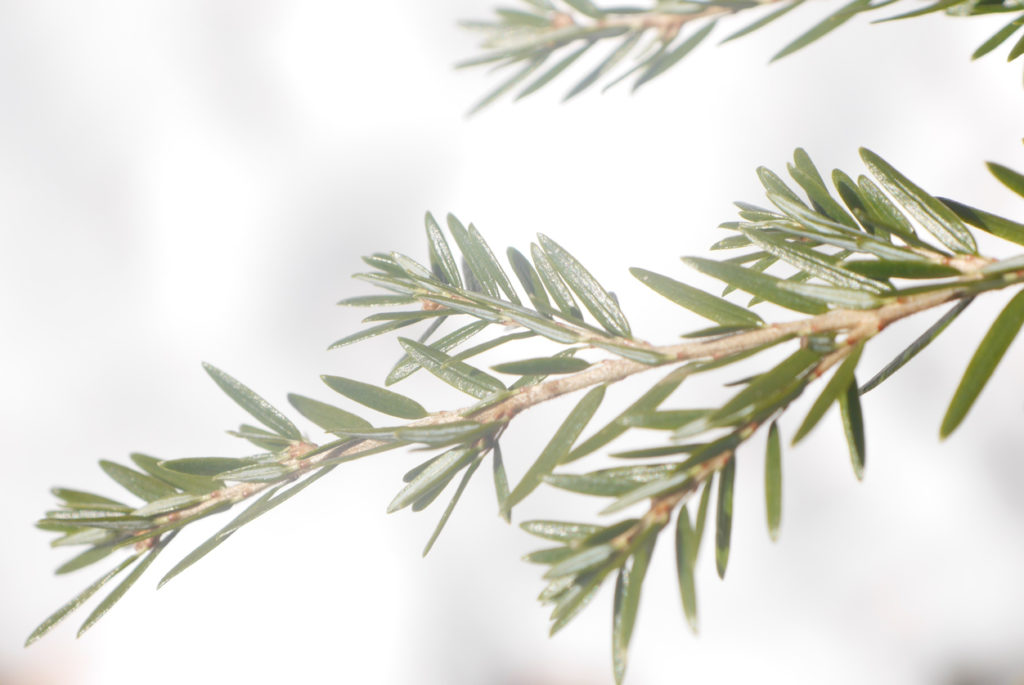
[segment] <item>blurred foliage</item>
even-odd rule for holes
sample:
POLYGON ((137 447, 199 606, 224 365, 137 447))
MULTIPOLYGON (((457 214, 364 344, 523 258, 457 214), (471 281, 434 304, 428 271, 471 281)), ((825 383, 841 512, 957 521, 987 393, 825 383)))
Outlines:
MULTIPOLYGON (((590 52, 600 53, 600 60, 580 76, 562 98, 567 101, 603 81, 605 91, 623 81, 631 79, 633 91, 665 73, 711 36, 721 22, 730 26, 736 14, 750 15, 757 18, 733 30, 718 42, 723 44, 750 34, 787 15, 806 0, 658 0, 640 5, 606 7, 587 0, 522 0, 516 8, 498 8, 492 21, 463 21, 464 27, 482 33, 481 54, 460 63, 459 67, 491 66, 495 72, 511 68, 512 72, 470 110, 476 112, 515 90, 516 101, 544 88, 590 52)), ((933 4, 875 19, 875 23, 918 17, 940 12, 953 17, 968 17, 1000 13, 1010 15, 1011 21, 982 43, 972 55, 972 60, 983 56, 1015 38, 1006 58, 1011 62, 1024 54, 1024 4, 1019 0, 940 0, 933 4)), ((778 60, 810 45, 860 14, 868 13, 872 16, 900 0, 852 0, 834 10, 781 48, 770 60, 778 60)))

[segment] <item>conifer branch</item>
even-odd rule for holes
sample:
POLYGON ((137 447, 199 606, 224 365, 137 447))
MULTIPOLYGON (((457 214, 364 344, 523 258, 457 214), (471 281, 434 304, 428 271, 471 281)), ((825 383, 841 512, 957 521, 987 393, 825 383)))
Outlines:
MULTIPOLYGON (((38 640, 113 578, 135 566, 81 626, 83 633, 111 608, 185 526, 245 502, 248 507, 164 574, 162 585, 214 550, 238 530, 348 461, 415 444, 437 452, 409 471, 387 511, 427 509, 460 473, 458 485, 423 553, 430 550, 483 459, 492 457, 498 512, 508 520, 517 505, 543 485, 610 500, 601 513, 612 514, 648 503, 644 513, 606 525, 538 520, 520 524, 527 532, 557 543, 526 558, 547 567, 541 601, 553 604, 551 632, 557 632, 578 614, 610 574, 617 575, 613 615, 613 672, 622 681, 640 592, 652 549, 674 514, 677 567, 683 608, 692 627, 697 621, 693 575, 715 485, 715 566, 724 578, 731 548, 733 486, 739 453, 763 426, 769 433, 765 480, 767 527, 775 540, 781 511, 780 421, 815 380, 830 375, 791 440, 798 443, 832 406, 838 406, 855 476, 863 477, 866 444, 859 395, 884 381, 922 350, 975 298, 991 290, 1018 289, 977 349, 941 423, 941 437, 960 425, 1024 322, 1024 255, 1000 259, 979 254, 972 226, 1024 247, 1024 224, 928 194, 877 154, 861 150, 872 179, 832 172, 833 192, 805 152, 797 150, 788 172, 804 196, 766 168, 757 171, 773 209, 738 202, 740 220, 721 225, 732 234, 711 249, 748 251, 729 259, 683 258, 685 264, 727 285, 722 297, 644 268, 630 271, 658 294, 716 325, 688 333, 684 342, 657 346, 637 337, 617 299, 565 248, 542 234, 527 256, 511 248, 507 254, 518 288, 477 229, 448 216, 448 239, 429 213, 426 218, 427 266, 397 252, 364 258, 373 271, 356 276, 385 292, 345 299, 340 304, 382 308, 364 320, 371 326, 333 343, 338 348, 419 324, 428 325, 418 339, 398 337, 403 355, 386 378, 386 387, 423 370, 474 399, 461 409, 433 412, 392 389, 338 376, 323 376, 324 383, 347 400, 403 422, 379 427, 345 408, 296 394, 287 399, 298 413, 337 439, 318 445, 308 440, 290 419, 246 386, 214 366, 204 365, 214 382, 260 425, 244 424, 231 433, 265 451, 251 456, 162 460, 133 454, 134 468, 101 461, 104 472, 143 503, 134 505, 79 490, 53 489, 61 504, 38 522, 41 529, 62 533, 52 545, 87 547, 57 570, 60 574, 91 565, 122 548, 134 553, 43 622, 27 640, 38 640), (499 441, 520 413, 572 393, 584 393, 513 488, 509 485, 499 441), (662 408, 688 376, 718 370, 788 342, 797 348, 755 375, 730 384, 739 390, 719 407, 662 408), (863 387, 854 376, 865 345, 892 324, 949 303, 955 306, 863 387), (609 388, 625 378, 657 369, 669 371, 609 423, 581 439, 609 388), (597 452, 631 429, 662 431, 670 436, 651 447, 609 454, 627 464, 578 474, 561 468, 597 452), (506 360, 483 371, 473 359, 498 348, 509 350, 526 338, 544 338, 559 350, 548 357, 506 360), (752 309, 763 300, 803 316, 770 324, 752 309), (503 332, 471 347, 468 341, 496 324, 503 332), (743 306, 725 298, 730 291, 744 291, 754 298, 743 306), (471 322, 449 331, 444 324, 460 318, 471 322), (701 494, 691 525, 689 499, 701 494), (769 273, 779 264, 792 269, 788 276, 769 273)), ((995 177, 1024 197, 1024 176, 994 164, 995 177)))

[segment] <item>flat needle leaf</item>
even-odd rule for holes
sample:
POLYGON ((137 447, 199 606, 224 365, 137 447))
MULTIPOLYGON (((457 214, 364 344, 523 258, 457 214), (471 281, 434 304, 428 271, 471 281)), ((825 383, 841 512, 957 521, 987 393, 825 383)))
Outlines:
POLYGON ((680 510, 678 517, 676 531, 676 565, 680 594, 685 616, 692 632, 696 634, 698 630, 698 619, 694 577, 694 563, 699 543, 694 530, 691 526, 687 508, 683 506, 680 510))
POLYGON ((645 531, 632 557, 620 569, 616 583, 613 610, 613 640, 612 649, 614 677, 617 685, 621 685, 625 674, 628 658, 628 652, 638 609, 640 595, 654 545, 657 539, 657 529, 653 528, 645 531))
POLYGON ((500 444, 495 442, 492 450, 493 468, 493 477, 499 513, 507 522, 510 522, 510 516, 508 512, 507 500, 510 493, 509 488, 507 474, 505 470, 500 444))
POLYGON ((413 400, 397 393, 369 384, 342 377, 323 374, 322 379, 326 385, 337 392, 367 407, 388 415, 411 420, 419 419, 427 416, 427 411, 419 404, 413 400))
POLYGON ((1024 175, 998 163, 990 162, 986 164, 990 171, 998 180, 1015 193, 1024 197, 1024 175))
POLYGON ((679 305, 724 326, 754 327, 764 325, 761 317, 745 308, 721 298, 657 273, 638 268, 631 268, 630 273, 639 280, 656 292, 679 305))
POLYGON ((107 460, 100 460, 100 466, 109 477, 134 495, 148 502, 153 501, 178 494, 178 490, 171 485, 150 475, 141 473, 135 470, 107 460))
POLYGON ((535 462, 512 491, 506 501, 505 512, 509 511, 514 505, 521 501, 541 483, 544 476, 550 474, 564 458, 599 406, 604 396, 605 386, 599 385, 588 392, 578 403, 563 422, 535 462))
POLYGON ((777 422, 772 421, 767 440, 765 464, 765 481, 766 517, 770 537, 773 541, 777 540, 781 514, 782 500, 781 443, 777 422))
POLYGON ((959 425, 965 417, 1024 323, 1024 290, 1013 297, 995 320, 976 350, 965 372, 943 419, 940 430, 940 436, 944 438, 951 434, 959 425))
POLYGON ((140 556, 137 554, 127 558, 116 567, 93 583, 71 600, 64 605, 45 620, 30 634, 26 641, 25 646, 31 645, 50 631, 60 622, 83 604, 104 585, 132 564, 140 556))
POLYGON ((470 480, 482 461, 482 458, 476 458, 466 470, 455 491, 451 500, 446 508, 423 550, 422 555, 426 556, 432 548, 450 517, 470 480))
POLYGON ((845 392, 839 397, 841 417, 855 475, 859 481, 863 479, 866 457, 866 443, 864 431, 863 418, 856 379, 854 377, 845 392))
POLYGON ((77 635, 80 637, 112 608, 134 584, 149 567, 160 553, 176 535, 178 531, 172 531, 165 539, 157 542, 144 559, 135 566, 132 570, 117 586, 92 612, 80 628, 77 635))
POLYGON ((482 399, 506 390, 504 384, 488 374, 470 365, 455 359, 441 351, 405 338, 399 338, 400 343, 409 355, 428 371, 450 385, 472 396, 482 399))
POLYGON ((780 287, 781 279, 733 264, 696 257, 683 258, 684 263, 695 269, 720 280, 727 284, 785 308, 809 314, 821 314, 827 310, 827 305, 780 287))
POLYGON ((821 393, 812 406, 793 438, 793 444, 797 443, 812 430, 830 407, 848 387, 853 377, 856 366, 860 358, 863 347, 863 341, 855 346, 823 389, 821 393))
POLYGON ((724 579, 729 557, 733 508, 733 495, 736 457, 732 455, 720 471, 717 507, 715 549, 716 569, 719 577, 724 579))
POLYGON ((538 235, 541 246, 565 282, 576 294, 598 322, 610 333, 624 337, 630 337, 630 327, 618 304, 579 261, 563 248, 545 235, 538 235))
POLYGON ((491 367, 494 371, 514 375, 529 375, 534 374, 538 375, 567 374, 582 371, 589 367, 590 363, 582 359, 570 357, 548 357, 546 358, 534 358, 499 364, 491 367))
POLYGON ((356 415, 329 404, 314 399, 291 393, 288 397, 289 402, 300 414, 327 432, 338 434, 344 434, 346 430, 360 430, 371 428, 371 424, 367 421, 356 415))
POLYGON ((869 8, 871 0, 855 0, 843 6, 787 45, 770 59, 776 61, 810 44, 839 27, 858 13, 869 8))
POLYGON ((965 298, 960 301, 906 348, 895 358, 859 389, 859 393, 863 395, 876 387, 916 356, 922 350, 943 332, 950 323, 972 302, 974 298, 965 298))
POLYGON ((301 434, 294 424, 265 400, 250 389, 229 375, 210 364, 204 362, 203 367, 220 388, 234 401, 247 412, 277 434, 295 440, 301 439, 301 434))
POLYGON ((879 156, 868 149, 861 148, 861 157, 874 176, 915 219, 946 247, 958 253, 967 254, 977 254, 977 246, 971 233, 951 209, 936 198, 928 194, 879 156))

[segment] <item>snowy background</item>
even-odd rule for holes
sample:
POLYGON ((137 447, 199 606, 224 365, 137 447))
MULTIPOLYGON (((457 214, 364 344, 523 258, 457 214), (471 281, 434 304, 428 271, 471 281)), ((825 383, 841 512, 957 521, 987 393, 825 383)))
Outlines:
MULTIPOLYGON (((618 293, 638 335, 665 343, 694 322, 628 277, 628 265, 686 277, 678 255, 704 253, 737 199, 759 202, 758 164, 781 170, 799 144, 824 168, 859 172, 858 145, 870 146, 930 191, 1020 218, 1024 205, 986 174, 984 159, 1023 169, 1020 68, 996 54, 972 65, 967 56, 1005 20, 929 18, 872 27, 859 18, 817 45, 768 67, 766 58, 836 5, 811 3, 761 32, 719 49, 708 43, 634 97, 625 88, 559 105, 567 79, 514 106, 504 101, 470 120, 463 113, 496 82, 481 72, 455 72, 451 64, 474 53, 474 37, 456 28, 457 19, 486 17, 492 4, 482 0, 391 1, 178 0, 145 2, 0 2, 0 443, 4 449, 0 496, 0 682, 4 685, 154 685, 215 682, 422 685, 584 685, 610 683, 610 586, 563 634, 548 640, 538 569, 517 561, 537 543, 496 517, 488 476, 475 479, 430 558, 418 554, 440 512, 383 514, 414 456, 391 454, 350 464, 244 532, 156 594, 158 573, 220 523, 187 533, 106 619, 77 642, 75 617, 28 651, 20 646, 35 624, 96 577, 96 569, 54 579, 50 571, 63 560, 31 522, 51 506, 50 485, 115 492, 95 462, 143 451, 166 457, 243 454, 243 446, 222 432, 244 418, 201 371, 201 359, 226 369, 281 406, 290 390, 330 400, 321 372, 380 381, 398 352, 390 340, 328 353, 326 345, 357 327, 358 315, 332 303, 368 289, 350 278, 364 253, 395 249, 422 258, 424 210, 475 221, 496 248, 526 247, 538 230, 554 237, 618 293)), ((657 549, 642 602, 628 680, 633 685, 747 683, 1004 684, 1024 679, 1024 522, 1021 383, 1024 347, 1017 343, 959 433, 940 445, 937 425, 970 354, 1006 297, 979 300, 928 352, 865 401, 870 455, 865 483, 854 482, 834 415, 786 457, 782 540, 772 546, 764 530, 760 454, 740 455, 732 558, 726 583, 718 580, 707 552, 697 572, 702 635, 693 638, 682 620, 668 543, 657 549)), ((527 468, 561 414, 534 414, 505 448, 513 481, 527 468)), ((517 511, 517 519, 592 517, 597 509, 587 499, 540 490, 517 511)), ((925 324, 897 326, 868 350, 864 368, 877 369, 925 324)), ((450 399, 426 378, 409 384, 435 410, 450 399)), ((610 415, 631 393, 624 388, 601 414, 610 415)))

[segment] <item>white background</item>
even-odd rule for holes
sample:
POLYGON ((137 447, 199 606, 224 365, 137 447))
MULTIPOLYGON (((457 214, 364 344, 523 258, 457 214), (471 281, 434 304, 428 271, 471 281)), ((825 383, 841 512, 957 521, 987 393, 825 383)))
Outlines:
MULTIPOLYGON (((281 406, 288 390, 332 399, 317 377, 327 372, 379 382, 398 353, 392 340, 327 353, 326 345, 357 327, 359 314, 334 308, 333 301, 368 290, 349 278, 363 253, 393 249, 423 257, 422 214, 454 212, 481 228, 495 247, 527 247, 537 230, 555 237, 619 294, 638 334, 664 343, 696 323, 631 280, 625 267, 638 265, 685 278, 679 255, 705 253, 735 199, 761 201, 753 170, 762 163, 781 171, 795 146, 804 146, 823 168, 859 172, 857 146, 870 146, 931 191, 1021 218, 1024 205, 988 176, 981 162, 991 158, 1022 170, 1020 66, 1002 62, 1006 49, 972 65, 967 56, 1005 20, 929 18, 876 26, 857 19, 819 44, 769 67, 767 57, 835 5, 806 6, 760 33, 718 49, 709 44, 632 97, 625 88, 559 105, 570 79, 516 105, 504 101, 471 120, 462 115, 496 81, 481 72, 455 72, 450 65, 474 53, 473 39, 455 21, 487 15, 490 2, 175 1, 171 2, 0 2, 0 425, 0 522, 0 684, 9 685, 168 683, 582 684, 610 682, 608 587, 573 625, 549 641, 537 569, 516 560, 538 544, 497 518, 486 473, 475 480, 430 558, 418 554, 441 509, 386 517, 383 511, 415 456, 390 454, 349 465, 239 535, 160 592, 151 591, 162 570, 213 529, 190 531, 104 621, 76 643, 73 619, 28 651, 20 645, 35 624, 98 575, 94 569, 56 579, 50 572, 62 560, 31 522, 52 504, 47 489, 54 484, 116 493, 95 464, 140 450, 164 457, 243 454, 245 448, 222 432, 245 418, 201 372, 200 359, 220 365, 281 406)), ((959 433, 940 445, 936 427, 967 359, 1006 297, 997 294, 977 303, 926 354, 865 400, 870 460, 864 484, 854 482, 835 416, 786 457, 784 524, 779 544, 766 541, 757 449, 740 455, 733 551, 726 583, 718 581, 707 553, 698 572, 702 635, 690 636, 679 608, 668 543, 656 552, 634 640, 629 683, 1009 683, 1024 677, 1024 510, 1021 441, 1023 349, 1016 344, 959 433)), ((505 448, 513 480, 527 467, 562 414, 554 409, 530 417, 505 448)), ((544 491, 522 506, 516 517, 592 518, 597 508, 583 498, 544 491)), ((922 318, 883 335, 861 363, 875 370, 927 323, 922 318)), ((434 410, 454 399, 425 377, 407 385, 434 410)), ((613 394, 600 416, 610 414, 643 384, 613 394)), ((680 394, 678 405, 699 406, 704 397, 680 394)))

